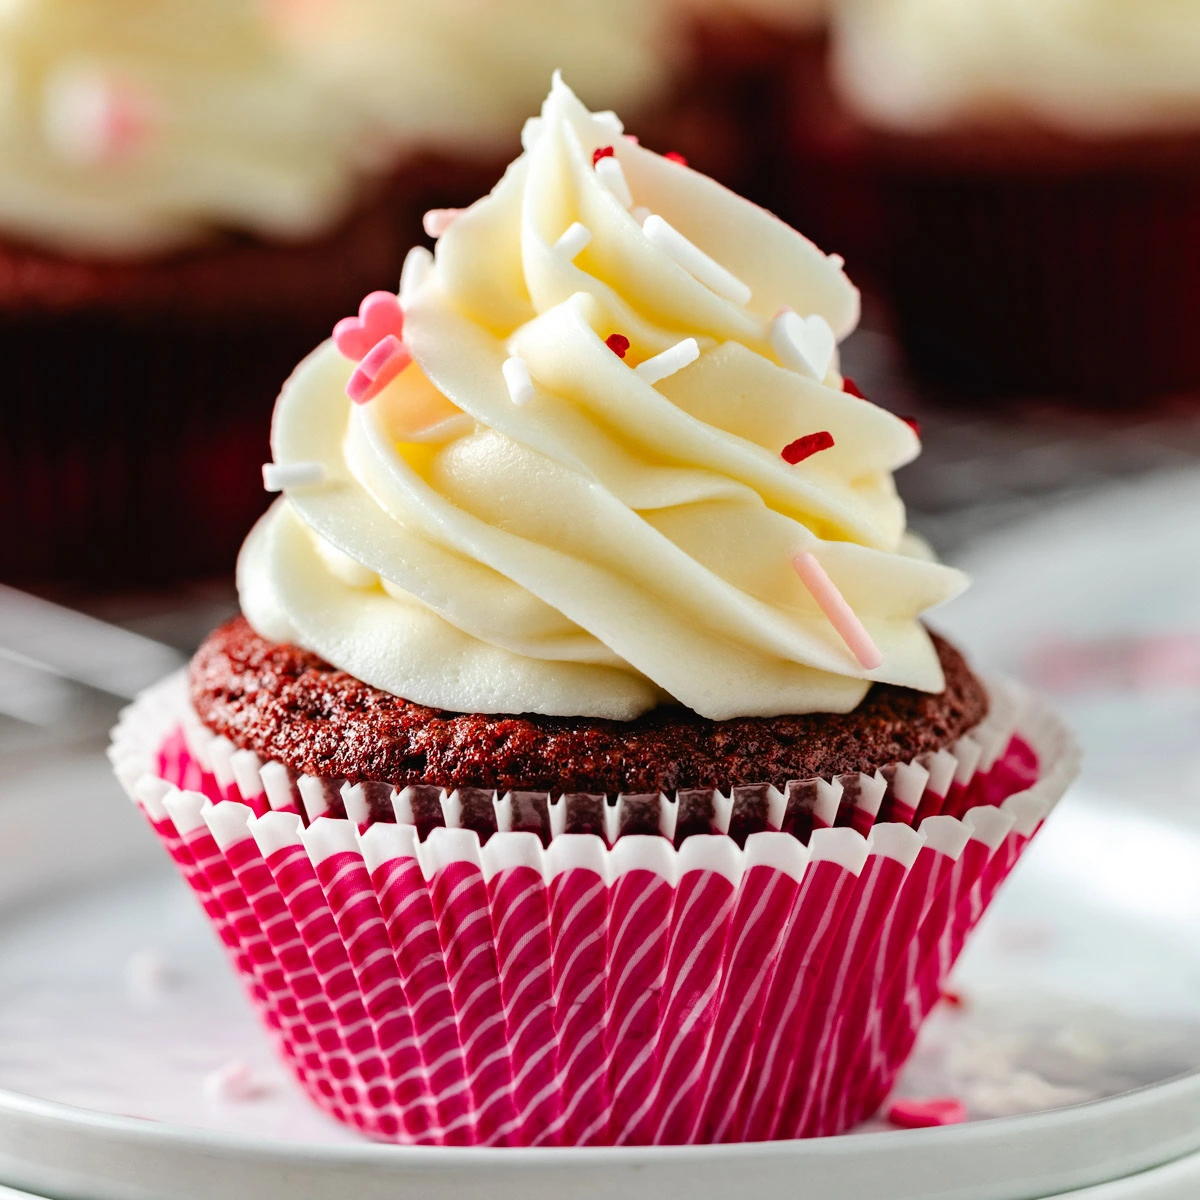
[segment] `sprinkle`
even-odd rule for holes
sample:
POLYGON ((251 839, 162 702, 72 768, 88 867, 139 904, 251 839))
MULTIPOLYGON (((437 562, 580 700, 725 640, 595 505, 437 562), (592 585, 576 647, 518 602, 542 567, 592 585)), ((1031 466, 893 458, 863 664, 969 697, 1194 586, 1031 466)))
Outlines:
POLYGON ((630 341, 626 336, 619 333, 613 333, 606 340, 606 344, 619 358, 624 359, 630 346, 630 341))
POLYGON ((645 206, 636 206, 631 210, 631 214, 638 224, 644 226, 645 222, 651 215, 651 210, 645 206))
POLYGON ((645 220, 644 229, 647 239, 663 251, 698 280, 726 299, 739 304, 747 304, 751 298, 751 289, 676 230, 660 216, 652 215, 645 220))
POLYGON ((401 341, 394 334, 381 339, 362 360, 346 385, 346 394, 357 404, 364 404, 370 401, 407 367, 412 360, 411 354, 401 341))
POLYGON ((590 244, 592 235, 585 225, 579 222, 573 222, 554 244, 554 250, 572 260, 590 244))
POLYGON ((819 382, 823 381, 831 365, 836 347, 836 339, 827 321, 817 313, 803 319, 790 309, 784 308, 772 320, 769 333, 770 344, 784 366, 819 382))
POLYGON ((502 373, 512 401, 516 406, 524 406, 534 398, 534 391, 528 366, 524 359, 518 356, 514 356, 507 359, 502 366, 502 373))
POLYGON ((317 486, 326 480, 326 469, 321 462, 302 462, 279 464, 273 463, 263 464, 262 473, 264 487, 267 492, 281 492, 287 489, 317 486))
POLYGON ((821 451, 831 448, 835 443, 831 434, 827 431, 819 431, 801 437, 784 447, 781 453, 782 458, 790 464, 794 465, 821 451))
POLYGON ((360 304, 357 316, 344 318, 335 325, 332 336, 335 344, 342 355, 354 362, 360 362, 389 334, 399 339, 403 336, 404 314, 396 294, 382 290, 369 293, 360 304))
POLYGON ((828 260, 840 270, 845 267, 845 260, 843 256, 837 253, 828 254, 828 260))
POLYGON ((873 670, 882 665, 883 657, 864 626, 813 554, 805 552, 794 557, 793 564, 797 573, 825 615, 864 669, 873 670))
POLYGON ((632 144, 636 145, 640 144, 640 138, 636 135, 627 133, 623 135, 626 140, 632 144))
POLYGON ((662 156, 666 159, 684 166, 688 166, 688 161, 686 157, 680 153, 675 151, 668 151, 662 156))
POLYGON ((847 376, 843 378, 843 390, 854 397, 865 400, 867 399, 866 395, 861 390, 853 379, 847 376))
POLYGON ((607 157, 614 156, 615 152, 614 146, 611 145, 598 148, 593 151, 592 160, 593 167, 596 167, 601 159, 607 157))
POLYGON ((948 1006, 954 1008, 963 1008, 965 1003, 962 993, 949 989, 944 988, 940 990, 940 999, 948 1006))
POLYGON ((461 215, 464 210, 452 208, 427 210, 423 218, 423 227, 426 234, 430 237, 435 239, 441 237, 455 220, 461 215))
POLYGON ((637 375, 647 383, 652 385, 666 378, 687 366, 699 357, 699 348, 695 338, 687 338, 677 343, 665 351, 639 364, 635 369, 637 375))
POLYGON ((234 1060, 207 1074, 203 1081, 203 1089, 207 1098, 215 1103, 238 1102, 256 1099, 264 1095, 267 1089, 257 1080, 249 1067, 241 1060, 234 1060))
POLYGON ((921 426, 919 422, 915 417, 909 416, 900 416, 899 419, 909 426, 917 437, 921 438, 921 426))
POLYGON ((176 974, 168 963, 153 951, 141 950, 130 956, 125 965, 125 977, 128 993, 133 1001, 142 1006, 149 1006, 161 1000, 170 992, 177 981, 176 974))
POLYGON ((129 81, 97 71, 68 69, 57 74, 48 82, 45 103, 45 127, 47 140, 64 159, 82 165, 93 165, 128 158, 145 142, 152 125, 151 106, 147 97, 129 81))
POLYGON ((632 208, 633 199, 620 162, 612 155, 600 159, 596 166, 596 172, 600 180, 626 209, 632 208))
POLYGON ((409 251, 405 258, 401 273, 399 291, 402 300, 409 298, 422 286, 432 272, 434 261, 432 253, 425 246, 414 246, 409 251))
POLYGON ((962 1102, 952 1096, 925 1100, 913 1099, 898 1099, 892 1102, 887 1113, 888 1121, 901 1128, 927 1128, 964 1123, 967 1119, 967 1112, 962 1102))

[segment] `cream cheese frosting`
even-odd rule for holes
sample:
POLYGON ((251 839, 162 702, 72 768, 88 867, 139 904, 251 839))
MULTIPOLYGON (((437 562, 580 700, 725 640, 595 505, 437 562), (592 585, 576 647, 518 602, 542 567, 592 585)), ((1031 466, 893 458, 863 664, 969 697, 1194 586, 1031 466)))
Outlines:
POLYGON ((877 679, 936 692, 943 684, 938 658, 918 615, 962 589, 963 575, 937 563, 908 534, 891 472, 918 454, 919 441, 905 422, 842 389, 834 344, 858 322, 859 298, 840 264, 771 215, 707 178, 626 139, 612 114, 590 114, 558 77, 540 115, 525 126, 525 149, 491 194, 457 217, 438 241, 436 257, 414 250, 402 280, 403 338, 414 361, 367 404, 351 405, 344 390, 354 365, 327 342, 302 363, 278 399, 271 438, 275 460, 323 480, 290 489, 251 533, 238 564, 243 612, 262 636, 299 644, 372 685, 427 705, 457 711, 558 714, 627 719, 672 699, 710 718, 850 710, 877 679), (813 553, 882 651, 882 665, 867 671, 857 661, 793 570, 793 558, 813 553), (783 306, 831 333, 819 379, 773 338, 783 306), (790 466, 780 449, 814 430, 831 434, 833 446, 790 466), (702 256, 699 265, 660 234, 663 221, 702 256), (623 358, 609 344, 617 333, 630 343, 623 358))
POLYGON ((865 117, 881 126, 916 132, 927 132, 1017 115, 1081 137, 1200 128, 1200 5, 1190 0, 849 0, 838 6, 835 69, 842 92, 865 117))
POLYGON ((310 237, 331 225, 349 207, 374 154, 363 118, 332 99, 273 37, 253 0, 1 0, 0 22, 0 231, 56 250, 119 256, 159 253, 202 238, 215 229, 232 229, 282 239, 310 237))
POLYGON ((552 70, 562 69, 586 99, 633 112, 664 93, 671 83, 681 44, 672 0, 440 0, 275 0, 279 20, 296 52, 310 69, 360 105, 389 130, 399 153, 427 149, 465 153, 508 153, 516 148, 516 134, 526 116, 536 108, 552 70))

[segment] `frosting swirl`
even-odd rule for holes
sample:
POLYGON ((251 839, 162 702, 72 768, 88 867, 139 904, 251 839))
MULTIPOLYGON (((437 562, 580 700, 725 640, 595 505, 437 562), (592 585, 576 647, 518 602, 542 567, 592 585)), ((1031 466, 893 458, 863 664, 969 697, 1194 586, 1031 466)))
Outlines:
POLYGON ((884 127, 925 132, 1019 115, 1080 136, 1104 136, 1200 127, 1200 7, 1188 0, 935 0, 855 0, 836 9, 835 71, 843 93, 866 117, 884 127))
POLYGON ((362 120, 334 102, 271 36, 252 0, 4 0, 0 13, 0 229, 60 251, 132 256, 167 251, 223 227, 281 238, 303 238, 323 231, 351 204, 365 163, 362 120))
POLYGON ((609 116, 593 116, 557 78, 541 115, 525 127, 526 149, 490 195, 457 218, 438 242, 436 260, 414 250, 403 285, 404 339, 414 361, 369 404, 351 406, 344 391, 352 366, 327 342, 299 367, 277 403, 272 440, 277 464, 320 463, 326 482, 290 490, 253 532, 238 563, 242 609, 261 635, 307 647, 366 682, 418 702, 455 711, 524 712, 628 719, 671 698, 710 718, 850 710, 875 680, 940 691, 942 669, 918 614, 962 589, 962 575, 931 561, 909 538, 890 472, 919 453, 917 438, 903 421, 845 391, 832 364, 821 381, 782 365, 772 345, 773 317, 782 306, 822 317, 840 338, 858 321, 858 295, 833 259, 767 213, 708 179, 627 140, 609 116), (700 281, 654 238, 592 155, 610 146, 631 194, 750 289, 734 300, 700 281), (816 557, 882 649, 883 665, 868 672, 855 659, 792 568, 792 558, 807 551, 816 557), (634 367, 691 337, 699 354, 654 384, 634 367), (834 445, 795 466, 780 449, 814 429, 831 433, 834 445), (505 362, 516 355, 529 368, 531 399, 506 387, 505 362), (578 222, 591 235, 583 249, 560 240, 578 222), (605 343, 616 333, 630 342, 624 359, 605 343))

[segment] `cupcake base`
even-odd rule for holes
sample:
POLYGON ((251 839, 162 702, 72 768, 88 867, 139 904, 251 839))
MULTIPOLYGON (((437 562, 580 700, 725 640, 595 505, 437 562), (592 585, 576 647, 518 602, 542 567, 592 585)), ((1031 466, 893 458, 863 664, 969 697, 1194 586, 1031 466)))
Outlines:
POLYGON ((866 775, 707 793, 714 832, 687 836, 685 814, 696 795, 624 797, 596 809, 570 796, 490 795, 495 832, 464 827, 479 798, 412 786, 391 797, 396 821, 371 821, 366 786, 301 776, 214 736, 198 723, 180 675, 145 694, 124 716, 111 750, 118 773, 204 906, 283 1057, 318 1105, 374 1138, 422 1144, 592 1145, 766 1140, 837 1133, 868 1117, 884 1099, 967 936, 1074 773, 1076 751, 1062 726, 1026 694, 995 686, 989 718, 949 750, 866 775), (640 805, 657 811, 659 834, 621 834, 623 813, 640 805), (766 829, 737 837, 736 817, 748 804, 766 810, 766 829), (520 829, 525 815, 546 810, 540 834, 520 829), (598 814, 602 833, 574 832, 581 817, 598 814), (348 818, 323 816, 336 789, 348 818))

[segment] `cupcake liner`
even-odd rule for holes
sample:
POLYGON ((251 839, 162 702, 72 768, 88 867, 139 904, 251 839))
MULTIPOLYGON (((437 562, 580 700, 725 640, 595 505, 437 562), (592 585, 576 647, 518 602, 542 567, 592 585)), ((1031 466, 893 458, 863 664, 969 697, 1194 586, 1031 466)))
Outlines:
POLYGON ((840 1133, 873 1113, 887 1093, 969 932, 1076 771, 1077 752, 1064 727, 1031 696, 1007 685, 992 685, 992 714, 951 748, 862 775, 677 794, 605 797, 405 787, 300 776, 206 731, 192 710, 181 674, 146 692, 123 716, 110 750, 115 768, 207 912, 274 1043, 312 1099, 333 1116, 380 1140, 443 1145, 614 1145, 766 1140, 840 1133))

